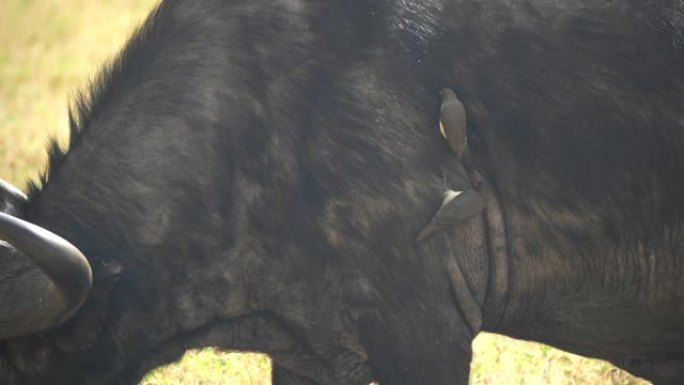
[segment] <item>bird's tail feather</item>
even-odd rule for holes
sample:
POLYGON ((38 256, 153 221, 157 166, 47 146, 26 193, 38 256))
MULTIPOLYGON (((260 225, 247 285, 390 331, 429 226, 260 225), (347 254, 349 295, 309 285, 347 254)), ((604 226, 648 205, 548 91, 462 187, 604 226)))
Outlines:
POLYGON ((416 241, 421 244, 425 242, 433 236, 434 236, 436 232, 438 229, 438 227, 432 223, 430 223, 421 230, 416 238, 416 241))

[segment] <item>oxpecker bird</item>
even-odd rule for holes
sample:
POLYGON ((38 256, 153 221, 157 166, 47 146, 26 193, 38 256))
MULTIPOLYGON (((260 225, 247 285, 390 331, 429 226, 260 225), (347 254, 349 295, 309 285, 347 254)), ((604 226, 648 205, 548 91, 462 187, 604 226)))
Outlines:
POLYGON ((443 88, 440 93, 442 101, 440 112, 439 128, 442 135, 447 141, 451 149, 460 161, 467 150, 466 121, 466 112, 464 106, 457 97, 453 90, 447 88, 443 88))
POLYGON ((464 222, 481 213, 485 207, 485 203, 480 193, 472 189, 468 189, 464 191, 459 191, 447 190, 444 195, 444 199, 442 205, 427 225, 421 230, 416 239, 420 243, 424 242, 437 232, 455 224, 464 222))
MULTIPOLYGON (((468 189, 464 191, 447 190, 444 194, 444 198, 441 206, 426 227, 421 230, 417 237, 417 241, 421 243, 427 240, 437 232, 458 223, 464 222, 481 213, 485 206, 484 199, 475 189, 468 189)), ((456 96, 453 90, 446 88, 440 92, 442 100, 439 125, 441 134, 447 141, 452 151, 468 170, 464 156, 467 151, 466 120, 466 112, 463 105, 456 96)))

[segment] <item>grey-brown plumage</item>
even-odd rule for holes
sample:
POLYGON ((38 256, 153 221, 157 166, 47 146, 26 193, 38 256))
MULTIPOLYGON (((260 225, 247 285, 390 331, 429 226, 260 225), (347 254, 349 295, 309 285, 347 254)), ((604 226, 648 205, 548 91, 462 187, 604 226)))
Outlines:
POLYGON ((421 230, 416 239, 420 244, 431 237, 437 232, 445 228, 468 220, 481 213, 485 206, 484 200, 478 192, 472 189, 468 189, 461 192, 451 190, 445 191, 445 197, 442 205, 427 225, 421 230))
POLYGON ((441 90, 440 94, 442 101, 440 112, 440 119, 439 124, 441 133, 447 141, 451 149, 456 156, 460 160, 467 150, 466 113, 464 106, 457 97, 453 90, 446 88, 441 90))

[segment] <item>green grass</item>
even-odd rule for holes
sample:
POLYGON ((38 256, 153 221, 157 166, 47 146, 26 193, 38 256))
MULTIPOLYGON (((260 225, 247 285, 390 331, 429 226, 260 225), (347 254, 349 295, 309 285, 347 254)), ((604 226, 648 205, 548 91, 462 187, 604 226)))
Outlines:
MULTIPOLYGON (((67 102, 78 87, 87 83, 102 62, 115 53, 134 26, 139 23, 156 1, 149 0, 0 0, 0 176, 22 187, 42 168, 46 160, 45 143, 49 134, 64 139, 67 132, 67 102)), ((485 334, 475 340, 471 384, 543 384, 566 385, 585 384, 642 385, 647 383, 634 378, 604 362, 570 355, 542 345, 485 334)), ((205 350, 188 352, 183 360, 150 373, 143 381, 143 385, 211 385, 216 384, 257 385, 270 384, 270 369, 268 359, 258 354, 232 354, 205 350)))
POLYGON ((168 365, 149 374, 142 381, 141 385, 198 385, 223 384, 270 385, 270 361, 263 354, 233 354, 219 352, 213 349, 206 349, 202 351, 188 351, 180 362, 172 365, 168 365))

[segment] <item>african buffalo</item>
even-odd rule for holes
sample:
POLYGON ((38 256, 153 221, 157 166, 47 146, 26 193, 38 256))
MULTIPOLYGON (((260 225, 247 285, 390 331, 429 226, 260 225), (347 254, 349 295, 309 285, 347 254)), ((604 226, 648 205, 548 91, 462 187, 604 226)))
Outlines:
POLYGON ((467 384, 473 335, 484 330, 547 343, 583 355, 604 358, 659 385, 684 382, 684 259, 680 255, 684 221, 684 83, 682 55, 684 5, 679 1, 507 0, 165 0, 78 101, 71 115, 71 137, 67 150, 51 145, 49 167, 26 195, 5 184, 1 186, 0 245, 0 377, 2 384, 107 385, 135 384, 149 369, 178 358, 186 349, 206 346, 266 352, 274 360, 274 385, 366 385, 467 384), (487 202, 484 213, 419 245, 414 238, 437 208, 444 187, 457 190, 475 186, 487 202), (439 89, 453 87, 467 106, 471 167, 482 177, 474 182, 434 129, 439 109, 439 89))

